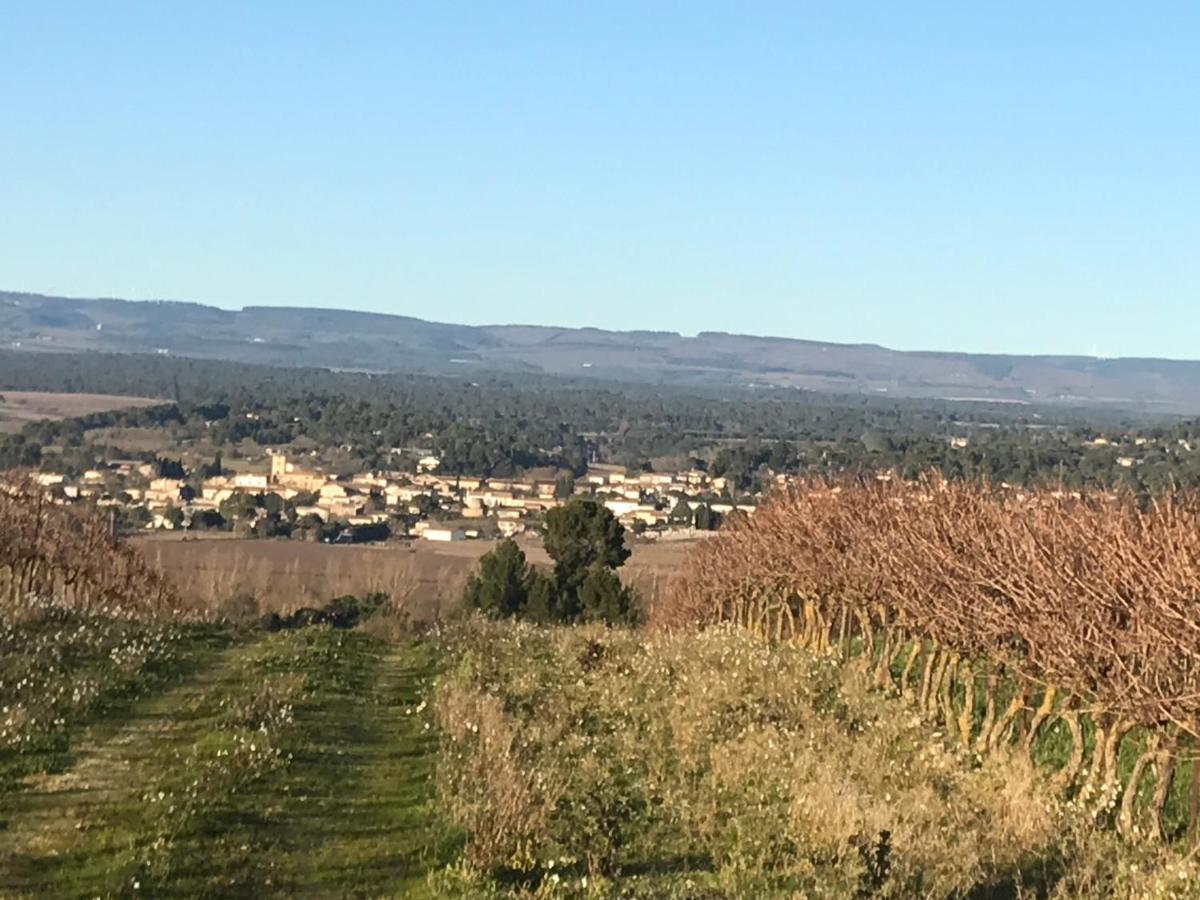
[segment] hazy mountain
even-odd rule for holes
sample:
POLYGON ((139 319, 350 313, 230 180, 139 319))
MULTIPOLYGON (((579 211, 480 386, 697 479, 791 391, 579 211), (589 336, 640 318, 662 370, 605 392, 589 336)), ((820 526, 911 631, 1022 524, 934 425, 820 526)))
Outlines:
POLYGON ((1174 411, 1200 411, 1200 362, 1151 359, 1102 359, 1068 356, 1031 356, 897 351, 874 345, 853 345, 707 332, 688 338, 674 333, 510 325, 470 326, 439 323, 408 317, 339 310, 250 306, 236 312, 187 302, 78 299, 0 292, 0 342, 28 350, 150 352, 275 364, 316 365, 330 368, 427 372, 516 371, 598 376, 668 384, 731 384, 882 393, 921 397, 980 398, 1021 402, 1115 404, 1174 411))

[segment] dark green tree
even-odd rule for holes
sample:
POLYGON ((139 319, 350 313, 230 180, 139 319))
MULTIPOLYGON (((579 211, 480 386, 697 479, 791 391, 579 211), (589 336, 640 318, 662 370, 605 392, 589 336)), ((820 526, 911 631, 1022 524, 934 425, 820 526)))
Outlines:
POLYGON ((197 510, 192 514, 190 528, 197 530, 216 530, 224 527, 225 521, 219 512, 215 510, 197 510))
POLYGON ((693 519, 692 509, 684 497, 679 497, 675 505, 669 514, 668 519, 671 524, 676 525, 687 525, 692 523, 693 519))
POLYGON ((596 565, 614 569, 622 566, 631 553, 624 545, 625 530, 607 508, 593 500, 578 498, 550 511, 546 514, 544 542, 547 552, 555 562, 555 578, 560 591, 576 591, 591 566, 596 565))
POLYGON ((200 467, 199 473, 202 478, 218 477, 223 475, 222 455, 219 449, 215 454, 213 462, 209 465, 205 465, 200 467))
POLYGON ((285 502, 282 496, 273 492, 269 492, 258 496, 258 504, 266 510, 267 514, 274 518, 278 518, 283 515, 285 508, 285 502))
POLYGON ((533 621, 546 623, 563 620, 563 612, 560 607, 559 596, 554 579, 542 572, 531 568, 527 586, 527 596, 523 616, 533 621))
POLYGON ((698 530, 708 531, 715 530, 719 524, 719 517, 707 503, 701 503, 694 509, 693 525, 698 530))
POLYGON ((579 619, 589 622, 602 622, 608 625, 635 624, 639 616, 639 606, 636 593, 633 589, 623 584, 613 569, 593 564, 587 571, 578 590, 579 619))
POLYGON ((177 478, 181 479, 187 476, 181 461, 167 458, 159 458, 157 461, 158 476, 162 478, 177 478))
POLYGON ((572 474, 566 473, 558 478, 555 485, 555 497, 559 499, 568 499, 573 495, 575 488, 575 480, 572 474))
POLYGON ((219 505, 219 512, 224 519, 231 521, 253 518, 262 500, 261 495, 240 492, 236 492, 222 501, 219 505))
POLYGON ((522 613, 527 605, 533 572, 522 550, 511 540, 505 540, 496 549, 481 557, 477 571, 468 580, 464 593, 464 602, 468 607, 496 617, 511 617, 522 613))

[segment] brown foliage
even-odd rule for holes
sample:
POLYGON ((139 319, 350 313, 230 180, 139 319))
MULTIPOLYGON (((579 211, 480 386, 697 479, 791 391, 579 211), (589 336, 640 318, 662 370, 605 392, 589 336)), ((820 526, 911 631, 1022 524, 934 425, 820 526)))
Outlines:
POLYGON ((1144 511, 1126 498, 1102 494, 1004 491, 985 484, 950 483, 931 477, 916 483, 882 480, 834 484, 810 482, 778 494, 758 512, 697 549, 667 598, 655 610, 654 625, 667 627, 732 619, 770 636, 822 643, 821 629, 850 614, 850 632, 870 640, 899 627, 962 656, 989 656, 1038 684, 1052 684, 1140 723, 1173 722, 1190 734, 1200 736, 1200 607, 1200 498, 1190 494, 1163 496, 1144 511))
POLYGON ((859 647, 878 671, 880 685, 913 697, 966 745, 986 750, 1013 741, 1019 728, 1027 749, 1040 727, 1062 718, 1069 729, 1085 713, 1100 732, 1087 779, 1097 790, 1114 787, 1117 745, 1134 727, 1162 732, 1164 743, 1196 745, 1200 729, 1200 495, 1179 492, 1141 505, 1124 495, 1005 490, 985 483, 952 483, 931 475, 914 482, 886 479, 800 483, 778 493, 752 517, 734 524, 696 550, 664 601, 656 605, 650 625, 665 629, 730 620, 767 637, 800 642, 822 653, 859 647), (998 707, 995 686, 999 674, 1019 685, 1007 711, 998 707), (975 716, 975 697, 986 697, 987 714, 975 716), (901 666, 906 673, 897 687, 894 672, 901 666), (912 684, 920 656, 920 685, 912 684))
POLYGON ((35 484, 15 484, 0 489, 0 605, 34 594, 52 598, 80 608, 130 612, 164 612, 176 609, 175 594, 166 580, 144 561, 143 557, 114 538, 109 519, 102 511, 78 511, 55 506, 35 484))

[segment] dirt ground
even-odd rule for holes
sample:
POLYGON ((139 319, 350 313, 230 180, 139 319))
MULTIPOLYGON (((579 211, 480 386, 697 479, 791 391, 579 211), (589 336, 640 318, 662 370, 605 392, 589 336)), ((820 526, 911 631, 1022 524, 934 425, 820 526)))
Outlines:
MULTIPOLYGON (((383 591, 402 603, 414 620, 427 621, 448 612, 458 603, 465 582, 480 556, 496 546, 492 541, 470 541, 442 544, 419 540, 378 545, 340 546, 281 540, 238 539, 225 535, 201 537, 158 533, 132 539, 149 560, 174 580, 187 604, 211 610, 230 609, 231 604, 245 604, 253 596, 258 613, 320 604, 337 595, 383 591)), ((649 543, 636 542, 621 575, 641 592, 649 605, 658 597, 695 542, 649 543)), ((549 567, 550 561, 538 539, 523 535, 518 542, 532 563, 549 567)))
POLYGON ((0 433, 17 431, 29 422, 82 416, 92 413, 132 407, 155 405, 164 401, 145 398, 110 395, 14 391, 0 390, 0 433))

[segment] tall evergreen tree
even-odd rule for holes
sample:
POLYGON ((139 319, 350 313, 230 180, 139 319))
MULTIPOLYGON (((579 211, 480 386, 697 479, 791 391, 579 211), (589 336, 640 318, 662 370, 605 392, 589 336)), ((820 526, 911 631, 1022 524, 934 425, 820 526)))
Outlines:
POLYGON ((481 558, 477 572, 471 575, 464 592, 464 600, 468 607, 496 617, 509 617, 521 614, 527 605, 530 583, 534 574, 522 550, 510 539, 503 542, 495 549, 481 558))

